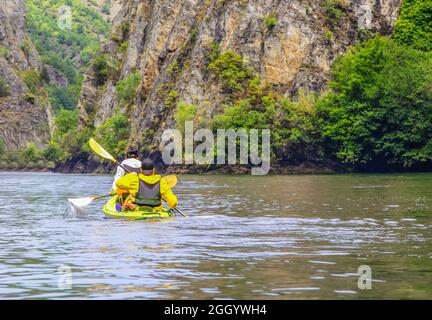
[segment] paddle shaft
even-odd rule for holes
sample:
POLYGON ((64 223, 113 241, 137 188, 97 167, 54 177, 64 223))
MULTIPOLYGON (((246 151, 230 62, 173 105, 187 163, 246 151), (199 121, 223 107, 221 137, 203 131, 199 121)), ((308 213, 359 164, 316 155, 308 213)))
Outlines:
POLYGON ((112 194, 107 194, 109 195, 96 196, 92 199, 94 200, 98 200, 103 198, 112 197, 112 194))
POLYGON ((183 217, 187 217, 182 211, 176 208, 172 209, 174 210, 182 215, 183 217))

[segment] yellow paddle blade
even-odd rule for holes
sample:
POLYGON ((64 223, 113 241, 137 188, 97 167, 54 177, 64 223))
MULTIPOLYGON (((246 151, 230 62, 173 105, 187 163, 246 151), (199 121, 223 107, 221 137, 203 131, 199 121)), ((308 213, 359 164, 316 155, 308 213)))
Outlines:
POLYGON ((92 138, 90 138, 89 141, 90 148, 97 154, 102 157, 106 159, 111 161, 116 162, 116 161, 112 155, 110 154, 100 145, 92 138))
POLYGON ((168 175, 170 176, 165 176, 161 178, 170 189, 174 187, 177 183, 177 177, 173 175, 168 175))

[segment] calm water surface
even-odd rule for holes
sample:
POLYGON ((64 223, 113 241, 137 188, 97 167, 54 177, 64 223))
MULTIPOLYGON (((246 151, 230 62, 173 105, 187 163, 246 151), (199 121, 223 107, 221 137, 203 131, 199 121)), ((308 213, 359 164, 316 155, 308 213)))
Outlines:
POLYGON ((122 221, 105 219, 100 209, 104 201, 92 204, 82 213, 65 217, 66 198, 106 193, 112 182, 111 176, 67 175, 44 173, 0 173, 0 298, 63 299, 90 298, 101 299, 166 299, 361 299, 432 298, 432 174, 376 175, 319 175, 255 177, 249 176, 180 176, 178 186, 174 189, 188 218, 179 217, 162 221, 122 221), (362 265, 371 266, 373 281, 371 290, 359 290, 357 269, 362 265), (59 289, 62 265, 72 269, 72 288, 59 289))

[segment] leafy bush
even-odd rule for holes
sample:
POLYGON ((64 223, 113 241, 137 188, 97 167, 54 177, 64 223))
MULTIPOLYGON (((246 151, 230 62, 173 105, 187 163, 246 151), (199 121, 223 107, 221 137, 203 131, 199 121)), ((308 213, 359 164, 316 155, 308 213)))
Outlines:
POLYGON ((41 78, 39 73, 35 70, 33 69, 29 69, 31 70, 22 71, 20 75, 21 75, 22 79, 26 85, 33 94, 37 93, 40 88, 42 84, 41 78))
POLYGON ((55 164, 60 162, 65 159, 64 158, 64 153, 59 144, 55 141, 51 140, 48 145, 43 151, 42 154, 45 160, 46 160, 55 164))
POLYGON ((28 102, 34 104, 36 100, 36 98, 34 94, 30 92, 26 92, 23 96, 23 99, 28 102))
POLYGON ((267 29, 273 29, 277 24, 277 18, 276 14, 272 14, 267 16, 264 18, 264 23, 267 29))
POLYGON ((165 106, 168 107, 174 106, 176 100, 180 95, 180 93, 176 90, 170 90, 168 93, 167 98, 165 100, 165 106))
POLYGON ((129 137, 129 132, 128 119, 126 115, 120 113, 109 118, 100 126, 96 129, 95 136, 96 138, 102 145, 119 157, 124 157, 126 152, 127 141, 129 137))
POLYGON ((335 153, 339 159, 346 163, 363 165, 365 166, 407 168, 432 161, 432 100, 432 56, 417 50, 403 47, 388 38, 374 38, 356 47, 342 58, 333 68, 334 79, 330 84, 332 91, 319 102, 319 112, 322 131, 331 153, 335 153))
POLYGON ((5 97, 9 95, 10 94, 9 90, 9 86, 7 85, 6 81, 5 81, 2 79, 0 79, 0 97, 5 97))
POLYGON ((98 56, 93 60, 92 66, 95 73, 96 81, 98 85, 102 85, 107 81, 109 73, 109 66, 107 60, 106 54, 102 54, 98 56))
POLYGON ((180 131, 184 132, 185 128, 185 122, 194 120, 195 117, 197 112, 197 107, 194 105, 189 105, 183 102, 179 102, 177 105, 177 108, 175 112, 175 118, 177 126, 177 127, 180 131))
POLYGON ((25 165, 37 162, 41 160, 42 160, 42 154, 34 143, 29 143, 26 148, 20 151, 19 156, 19 161, 23 163, 25 167, 25 165))
POLYGON ((333 29, 338 26, 343 15, 343 10, 344 1, 342 0, 325 0, 321 5, 323 9, 325 16, 326 21, 329 26, 333 29))
POLYGON ((77 110, 69 110, 63 109, 58 112, 58 113, 55 118, 54 122, 56 128, 54 133, 54 137, 58 140, 62 137, 68 132, 76 128, 78 123, 78 119, 77 110))
POLYGON ((129 102, 130 102, 135 98, 137 89, 141 79, 139 72, 133 72, 117 83, 116 88, 117 93, 117 97, 120 101, 129 102))
POLYGON ((217 55, 213 56, 214 60, 209 64, 208 69, 209 71, 214 73, 221 79, 230 92, 235 91, 241 89, 241 83, 245 80, 251 77, 251 71, 247 67, 243 59, 240 55, 230 51, 226 51, 217 55))
POLYGON ((395 25, 394 38, 399 44, 412 46, 420 50, 428 51, 432 51, 432 0, 403 0, 401 14, 395 25))
POLYGON ((61 161, 67 161, 73 159, 87 159, 89 154, 89 150, 87 146, 89 138, 91 137, 93 133, 91 129, 87 128, 81 130, 74 128, 63 135, 59 141, 59 145, 63 153, 61 157, 61 161))

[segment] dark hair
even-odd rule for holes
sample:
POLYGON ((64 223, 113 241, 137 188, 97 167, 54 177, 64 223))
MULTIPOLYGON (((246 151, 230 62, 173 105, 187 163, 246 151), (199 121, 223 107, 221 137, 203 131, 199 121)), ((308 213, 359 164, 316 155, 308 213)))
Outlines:
POLYGON ((151 158, 147 158, 142 161, 142 165, 141 167, 143 171, 149 171, 154 169, 154 164, 153 160, 149 159, 151 158))
POLYGON ((138 150, 134 149, 129 149, 126 154, 127 158, 139 158, 138 150))

